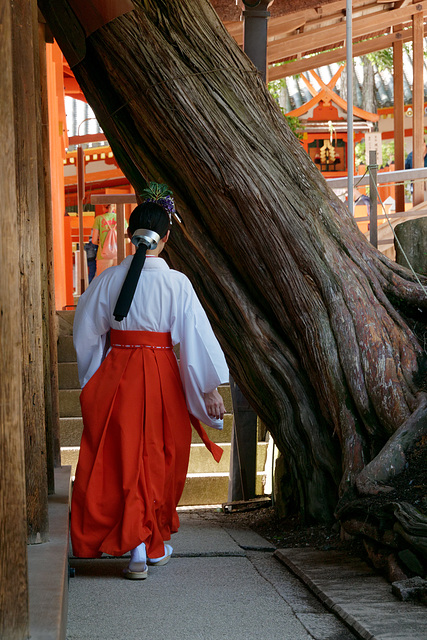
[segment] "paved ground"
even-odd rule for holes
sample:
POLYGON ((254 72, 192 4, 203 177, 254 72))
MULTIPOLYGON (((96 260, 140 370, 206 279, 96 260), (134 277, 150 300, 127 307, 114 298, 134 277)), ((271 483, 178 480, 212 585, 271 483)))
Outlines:
MULTIPOLYGON (((207 511, 181 513, 181 529, 173 538, 174 556, 166 567, 152 567, 146 581, 128 581, 121 578, 121 571, 127 564, 127 559, 71 560, 70 565, 76 569, 76 577, 70 580, 67 640, 154 640, 350 640, 361 637, 373 640, 422 640, 426 635, 364 635, 366 620, 357 627, 363 609, 378 621, 381 614, 365 585, 365 593, 357 592, 355 612, 359 617, 356 621, 350 615, 344 618, 352 631, 335 615, 331 613, 282 562, 287 562, 293 571, 298 573, 298 566, 303 564, 302 575, 313 569, 310 587, 317 588, 315 582, 322 577, 322 570, 314 556, 308 561, 304 550, 286 550, 281 557, 273 557, 274 547, 251 530, 227 526, 227 518, 207 511), (285 559, 287 551, 292 553, 285 559)), ((345 589, 349 593, 357 571, 347 578, 344 571, 341 586, 335 570, 333 578, 335 586, 333 597, 338 598, 345 589)), ((403 626, 397 620, 395 629, 405 626, 412 634, 410 605, 395 602, 397 610, 400 604, 407 611, 403 626)), ((384 593, 391 588, 384 581, 384 593)), ((324 593, 320 587, 318 596, 324 593)))
POLYGON ((365 640, 427 640, 427 610, 425 606, 400 601, 392 594, 390 585, 380 576, 375 574, 366 563, 339 552, 326 552, 303 549, 285 549, 275 551, 275 556, 293 571, 328 608, 333 611, 365 640))

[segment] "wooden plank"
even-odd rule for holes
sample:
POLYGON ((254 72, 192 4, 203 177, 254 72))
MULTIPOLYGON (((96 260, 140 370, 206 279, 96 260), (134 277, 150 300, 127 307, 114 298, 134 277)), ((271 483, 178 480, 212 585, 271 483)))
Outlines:
MULTIPOLYGON (((306 31, 302 34, 287 37, 284 42, 272 44, 268 47, 268 63, 271 64, 290 57, 294 57, 298 54, 302 55, 325 47, 333 47, 345 40, 346 34, 345 20, 343 23, 328 26, 321 29, 306 31)), ((372 33, 378 33, 391 27, 411 20, 414 14, 422 14, 427 11, 427 0, 423 0, 415 5, 411 5, 395 10, 381 10, 369 16, 358 18, 353 21, 353 40, 369 37, 372 33)))
MULTIPOLYGON (((424 66, 423 37, 423 15, 419 13, 414 15, 413 20, 413 126, 413 168, 424 167, 424 89, 423 74, 424 66)), ((413 202, 414 206, 424 201, 424 182, 416 182, 413 186, 413 202)))
POLYGON ((13 102, 11 18, 12 2, 0 2, 1 19, 0 58, 2 62, 0 77, 0 138, 2 146, 0 157, 0 192, 2 196, 2 205, 0 209, 0 359, 0 442, 0 484, 1 490, 0 511, 0 637, 10 640, 23 640, 27 638, 29 625, 28 604, 26 536, 26 514, 24 448, 22 409, 22 382, 21 313, 19 279, 19 260, 16 234, 17 212, 15 173, 14 109, 13 102))
POLYGON ((45 402, 44 398, 42 332, 39 220, 36 117, 36 97, 34 71, 34 54, 33 21, 37 19, 37 5, 35 0, 14 3, 12 12, 13 88, 15 123, 15 151, 17 212, 17 229, 21 299, 22 337, 23 410, 25 449, 28 543, 44 542, 48 540, 48 494, 46 473, 45 402))
MULTIPOLYGON (((332 51, 325 52, 312 56, 296 60, 280 66, 270 66, 268 69, 269 81, 276 80, 308 71, 314 68, 319 68, 323 66, 344 61, 346 56, 345 47, 342 46, 332 51)), ((390 47, 396 42, 406 43, 412 40, 413 36, 412 28, 402 31, 357 43, 353 43, 353 56, 357 57, 365 55, 374 51, 378 51, 390 47)), ((424 35, 427 35, 427 24, 424 27, 424 35)))

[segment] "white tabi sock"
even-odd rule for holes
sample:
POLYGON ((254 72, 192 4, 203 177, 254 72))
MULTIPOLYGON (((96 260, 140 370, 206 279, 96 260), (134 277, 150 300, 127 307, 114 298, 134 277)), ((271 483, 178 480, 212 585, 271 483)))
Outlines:
POLYGON ((146 567, 146 548, 145 543, 141 543, 138 547, 134 548, 131 552, 131 559, 129 564, 129 568, 135 571, 143 571, 146 567))
POLYGON ((173 552, 173 550, 172 546, 166 543, 164 543, 164 551, 165 551, 164 555, 158 558, 149 558, 149 563, 153 565, 156 564, 160 563, 171 556, 173 552))

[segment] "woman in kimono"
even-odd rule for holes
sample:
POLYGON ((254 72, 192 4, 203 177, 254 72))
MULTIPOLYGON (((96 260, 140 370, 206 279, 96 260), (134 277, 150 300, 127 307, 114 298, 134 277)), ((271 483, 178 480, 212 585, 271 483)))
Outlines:
POLYGON ((79 301, 74 320, 74 343, 77 354, 84 428, 72 499, 71 518, 71 534, 74 554, 78 557, 100 557, 103 552, 118 557, 131 550, 131 561, 124 573, 126 578, 145 579, 150 564, 167 564, 173 550, 167 542, 180 525, 176 508, 183 490, 188 466, 192 423, 217 462, 223 451, 209 439, 199 421, 216 428, 222 428, 224 405, 216 386, 228 381, 228 371, 224 356, 190 282, 184 274, 171 269, 159 255, 169 238, 171 217, 164 207, 170 207, 171 199, 168 195, 135 207, 129 221, 128 235, 138 248, 135 256, 129 256, 118 266, 108 269, 95 279, 79 301), (172 346, 180 343, 179 368, 172 346))

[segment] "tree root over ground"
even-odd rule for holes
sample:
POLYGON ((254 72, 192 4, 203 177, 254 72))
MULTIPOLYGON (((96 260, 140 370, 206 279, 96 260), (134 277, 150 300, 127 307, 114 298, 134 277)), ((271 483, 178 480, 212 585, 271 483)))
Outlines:
POLYGON ((427 436, 427 394, 421 393, 418 407, 393 435, 379 453, 360 473, 356 479, 356 488, 361 495, 375 495, 379 493, 388 493, 393 491, 391 484, 394 478, 401 474, 407 464, 407 453, 423 436, 427 436))
POLYGON ((348 492, 341 498, 336 511, 336 515, 344 531, 351 536, 355 536, 362 540, 368 555, 375 568, 381 570, 391 582, 415 576, 427 577, 427 467, 425 459, 425 453, 427 442, 427 435, 420 436, 413 446, 405 451, 405 459, 401 473, 387 478, 388 486, 388 493, 376 492, 376 495, 369 491, 363 496, 358 495, 354 489, 348 492))

